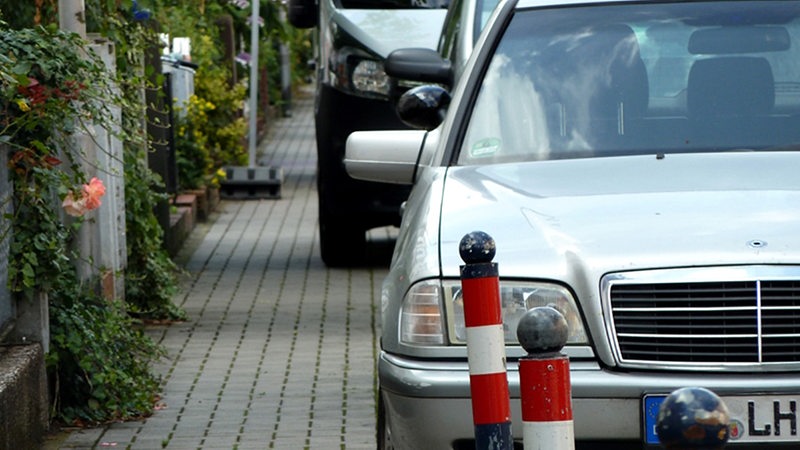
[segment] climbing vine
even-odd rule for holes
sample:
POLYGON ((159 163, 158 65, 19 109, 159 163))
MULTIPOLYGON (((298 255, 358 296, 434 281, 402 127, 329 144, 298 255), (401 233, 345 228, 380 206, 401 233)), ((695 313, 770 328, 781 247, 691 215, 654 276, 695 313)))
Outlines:
MULTIPOLYGON (((115 47, 116 71, 112 73, 78 36, 57 30, 57 0, 0 0, 0 47, 0 147, 7 149, 9 173, 14 186, 8 216, 11 228, 0 230, 0 238, 10 242, 9 287, 20 301, 29 301, 46 292, 50 302, 51 346, 46 358, 53 396, 53 417, 70 424, 89 424, 148 415, 157 397, 158 379, 149 368, 163 351, 142 332, 140 319, 181 320, 186 314, 172 302, 177 287, 176 266, 164 249, 164 231, 153 212, 166 201, 163 181, 148 168, 147 157, 150 146, 144 125, 145 92, 156 89, 151 68, 144 63, 145 50, 160 45, 158 31, 191 36, 198 65, 197 96, 182 138, 193 139, 178 158, 187 173, 193 173, 192 187, 214 181, 220 165, 244 163, 246 157, 242 140, 247 128, 241 110, 248 90, 243 82, 233 83, 229 65, 222 64, 216 19, 221 14, 230 14, 239 28, 248 20, 240 4, 226 0, 85 0, 87 30, 108 40, 115 47), (94 221, 97 208, 103 208, 105 189, 102 176, 92 177, 86 169, 92 164, 76 146, 75 134, 101 127, 123 143, 127 255, 124 277, 125 298, 106 298, 98 291, 99 281, 79 274, 76 266, 93 263, 75 250, 76 236, 87 221, 94 221), (174 29, 157 30, 152 22, 160 16, 174 29)), ((271 42, 262 53, 270 70, 270 92, 278 86, 275 43, 287 36, 279 18, 281 2, 261 1, 268 32, 262 36, 271 42)), ((298 41, 308 44, 304 37, 293 37, 298 41)))
POLYGON ((152 410, 158 381, 149 371, 150 363, 160 355, 160 350, 136 325, 120 302, 100 296, 98 280, 79 276, 76 267, 85 256, 74 249, 75 234, 87 220, 93 220, 93 211, 102 207, 105 186, 100 178, 87 179, 86 168, 92 164, 74 139, 75 133, 84 132, 89 137, 94 127, 101 127, 125 141, 137 141, 115 122, 111 107, 125 107, 125 99, 117 93, 115 77, 78 36, 43 26, 14 30, 0 24, 0 122, 0 140, 9 151, 8 165, 13 188, 13 207, 7 217, 12 227, 3 231, 3 239, 10 239, 9 286, 21 301, 30 301, 38 295, 47 294, 50 307, 51 343, 47 364, 53 389, 53 417, 69 423, 91 423, 143 415, 152 410))

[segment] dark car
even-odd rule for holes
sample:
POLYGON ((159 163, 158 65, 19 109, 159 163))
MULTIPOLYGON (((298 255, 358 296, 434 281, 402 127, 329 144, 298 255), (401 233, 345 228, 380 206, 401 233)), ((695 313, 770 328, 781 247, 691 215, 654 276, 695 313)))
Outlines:
POLYGON ((457 81, 477 41, 499 0, 450 0, 435 53, 426 48, 404 48, 393 51, 385 61, 386 72, 391 76, 399 79, 423 82, 435 82, 450 87, 457 81), (439 68, 434 74, 430 72, 431 64, 439 68), (443 61, 442 66, 437 63, 443 61))
POLYGON ((393 94, 403 90, 403 81, 386 76, 382 62, 390 52, 401 47, 436 48, 448 4, 440 0, 429 2, 404 0, 305 0, 291 0, 289 4, 289 22, 299 28, 315 28, 315 59, 317 78, 315 109, 315 123, 318 159, 317 176, 319 203, 320 250, 323 261, 329 266, 349 266, 363 263, 366 250, 366 231, 372 228, 400 224, 400 205, 408 198, 408 186, 355 180, 347 175, 343 164, 345 142, 351 131, 362 130, 407 128, 396 116, 392 100, 393 94))
POLYGON ((439 41, 437 49, 442 57, 451 62, 454 78, 458 78, 478 39, 491 14, 497 5, 499 0, 451 0, 448 11, 439 41))

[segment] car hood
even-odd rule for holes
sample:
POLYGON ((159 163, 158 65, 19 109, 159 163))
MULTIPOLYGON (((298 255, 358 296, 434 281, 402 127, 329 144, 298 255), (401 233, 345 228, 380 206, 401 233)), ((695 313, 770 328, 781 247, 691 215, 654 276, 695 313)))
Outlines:
POLYGON ((609 272, 654 268, 739 264, 800 264, 800 154, 787 152, 750 153, 691 154, 581 159, 453 168, 449 169, 443 191, 440 244, 442 271, 445 276, 458 276, 458 266, 463 264, 458 252, 459 242, 466 233, 479 230, 493 236, 497 247, 496 258, 502 276, 568 280, 577 271, 592 272, 592 278, 609 272))
POLYGON ((436 49, 446 12, 446 9, 392 9, 388 10, 380 9, 369 10, 355 9, 341 9, 334 15, 333 19, 342 30, 380 56, 384 58, 395 49, 402 48, 420 47, 436 49))

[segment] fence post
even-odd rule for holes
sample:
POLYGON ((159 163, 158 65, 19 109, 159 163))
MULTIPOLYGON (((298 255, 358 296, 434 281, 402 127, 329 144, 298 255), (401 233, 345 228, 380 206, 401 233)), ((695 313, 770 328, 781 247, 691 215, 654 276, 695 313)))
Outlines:
POLYGON ((713 391, 700 387, 686 387, 673 391, 660 406, 656 429, 659 440, 664 448, 670 450, 720 450, 724 448, 729 438, 729 429, 730 415, 726 405, 713 391))
POLYGON ((459 248, 461 258, 466 264, 461 266, 461 281, 463 293, 471 393, 476 449, 513 450, 513 439, 511 431, 510 401, 506 368, 505 345, 500 300, 498 266, 492 262, 496 250, 494 240, 484 232, 476 231, 462 237, 459 248))
POLYGON ((523 426, 523 440, 526 450, 571 450, 575 448, 569 365, 568 357, 560 353, 568 338, 569 332, 566 320, 561 313, 554 308, 547 306, 530 309, 520 320, 517 329, 517 337, 522 347, 528 352, 528 356, 519 359, 520 390, 523 426))

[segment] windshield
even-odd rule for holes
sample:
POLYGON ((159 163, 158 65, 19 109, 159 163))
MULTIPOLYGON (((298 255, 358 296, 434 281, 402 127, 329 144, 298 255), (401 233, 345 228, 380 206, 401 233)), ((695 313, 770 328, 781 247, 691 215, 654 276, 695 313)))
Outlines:
POLYGON ((341 8, 350 9, 446 9, 450 0, 339 0, 338 2, 341 8))
POLYGON ((485 75, 468 124, 458 162, 466 164, 659 153, 752 150, 791 146, 800 140, 800 1, 738 1, 608 5, 547 10, 539 9, 517 11, 501 39, 485 75))

